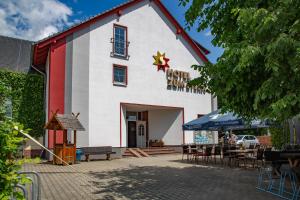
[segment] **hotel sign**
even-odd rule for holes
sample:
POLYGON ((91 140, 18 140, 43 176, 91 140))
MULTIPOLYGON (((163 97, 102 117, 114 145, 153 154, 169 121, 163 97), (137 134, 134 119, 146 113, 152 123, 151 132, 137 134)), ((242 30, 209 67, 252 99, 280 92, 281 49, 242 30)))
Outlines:
POLYGON ((188 83, 191 80, 189 72, 180 71, 178 70, 168 69, 166 73, 167 81, 167 86, 169 89, 178 90, 185 90, 188 92, 192 92, 204 94, 204 91, 198 87, 196 86, 189 86, 188 83))
POLYGON ((168 89, 177 90, 191 92, 204 94, 205 93, 203 90, 196 86, 189 86, 188 83, 191 79, 189 74, 191 73, 178 70, 170 69, 170 67, 168 63, 170 59, 166 57, 165 53, 160 53, 158 50, 156 55, 153 55, 154 61, 153 65, 156 65, 158 71, 161 70, 165 72, 166 72, 167 81, 167 85, 168 89))

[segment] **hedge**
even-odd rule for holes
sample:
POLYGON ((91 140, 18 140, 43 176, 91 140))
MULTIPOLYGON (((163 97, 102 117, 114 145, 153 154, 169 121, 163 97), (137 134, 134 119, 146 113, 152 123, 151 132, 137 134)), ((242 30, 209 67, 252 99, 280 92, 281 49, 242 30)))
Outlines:
POLYGON ((25 129, 31 129, 30 134, 35 137, 42 136, 44 132, 43 127, 45 122, 44 99, 44 76, 37 74, 28 74, 19 72, 15 72, 3 69, 0 69, 0 84, 9 89, 9 91, 6 95, 6 99, 11 99, 12 105, 12 116, 13 120, 23 124, 25 129))

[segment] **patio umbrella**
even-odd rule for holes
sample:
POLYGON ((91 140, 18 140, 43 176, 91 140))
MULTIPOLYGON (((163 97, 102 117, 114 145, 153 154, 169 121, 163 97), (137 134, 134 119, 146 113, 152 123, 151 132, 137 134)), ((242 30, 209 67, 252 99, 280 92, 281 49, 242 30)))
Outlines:
POLYGON ((232 112, 221 113, 220 110, 216 110, 200 118, 191 121, 183 125, 183 129, 186 130, 209 130, 213 131, 226 130, 233 130, 252 129, 263 128, 268 127, 268 126, 265 121, 259 120, 254 120, 249 123, 248 123, 242 118, 238 116, 232 112))

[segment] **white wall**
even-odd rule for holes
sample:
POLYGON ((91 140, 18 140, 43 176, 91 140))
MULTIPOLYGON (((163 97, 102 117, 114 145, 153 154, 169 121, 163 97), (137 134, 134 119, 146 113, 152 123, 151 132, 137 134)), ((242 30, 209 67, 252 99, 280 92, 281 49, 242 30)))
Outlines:
POLYGON ((153 110, 149 111, 149 139, 152 140, 158 140, 162 139, 165 145, 181 145, 183 142, 183 136, 182 125, 183 121, 182 114, 182 110, 177 110, 179 109, 174 110, 169 109, 167 110, 153 110))
MULTIPOLYGON (((190 72, 191 77, 197 77, 198 73, 189 67, 194 64, 202 64, 202 62, 196 55, 186 42, 180 36, 176 35, 176 30, 153 3, 149 3, 145 1, 124 11, 122 16, 117 20, 117 16, 111 16, 95 23, 90 26, 89 40, 85 40, 89 43, 89 61, 88 66, 75 66, 85 68, 89 73, 85 76, 78 74, 79 82, 72 87, 80 87, 80 82, 89 79, 88 92, 89 104, 85 106, 78 106, 78 112, 85 112, 85 109, 89 109, 88 121, 89 125, 89 146, 99 146, 110 145, 114 147, 120 147, 120 102, 153 105, 181 107, 185 109, 185 122, 189 121, 197 117, 197 114, 205 114, 211 112, 211 98, 209 94, 204 95, 179 91, 168 90, 167 85, 166 74, 162 71, 157 71, 157 67, 153 65, 153 56, 158 50, 162 53, 166 53, 166 57, 170 58, 169 65, 174 69, 190 72), (110 56, 112 49, 112 45, 110 40, 113 36, 113 23, 128 26, 129 53, 130 57, 129 60, 114 58, 110 56), (128 66, 128 83, 127 87, 112 86, 112 68, 113 64, 119 64, 128 66)), ((122 132, 122 146, 126 146, 126 124, 123 110, 121 110, 122 132)), ((84 94, 78 93, 77 101, 80 101, 84 94)), ((81 45, 73 45, 73 52, 77 48, 81 48, 81 45)), ((80 61, 82 54, 77 54, 80 61)))
MULTIPOLYGON (((90 110, 89 95, 89 73, 90 51, 89 53, 90 47, 90 40, 89 27, 73 34, 73 40, 71 41, 67 40, 67 48, 71 47, 73 52, 72 56, 66 57, 70 59, 67 63, 66 69, 70 63, 72 66, 70 70, 68 70, 72 72, 72 78, 70 81, 73 87, 71 88, 66 87, 66 90, 72 90, 69 92, 72 96, 70 104, 72 105, 71 110, 72 112, 76 113, 80 112, 79 119, 84 127, 86 131, 81 131, 77 133, 77 147, 89 146, 89 133, 90 135, 89 126, 89 114, 90 110), (72 45, 68 44, 72 41, 72 45)), ((65 80, 68 81, 68 79, 65 80)))

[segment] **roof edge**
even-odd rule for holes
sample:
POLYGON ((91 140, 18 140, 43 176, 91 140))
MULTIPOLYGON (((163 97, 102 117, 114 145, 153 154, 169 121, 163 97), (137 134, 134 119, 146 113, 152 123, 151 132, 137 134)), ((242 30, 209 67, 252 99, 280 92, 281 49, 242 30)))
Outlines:
MULTIPOLYGON (((45 49, 48 49, 51 44, 56 42, 61 39, 64 38, 77 31, 83 29, 96 22, 104 18, 114 14, 119 15, 121 11, 144 1, 146 0, 132 0, 116 7, 89 19, 66 30, 48 37, 39 41, 34 44, 34 56, 33 63, 36 65, 42 65, 37 63, 38 53, 38 49, 43 49, 40 51, 45 51, 45 49)), ((167 18, 175 27, 177 30, 177 34, 182 36, 189 44, 195 52, 200 59, 205 63, 209 61, 206 56, 210 52, 205 48, 197 42, 196 42, 191 38, 167 9, 160 0, 148 0, 151 2, 155 3, 162 12, 167 18)))

